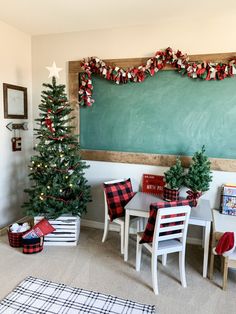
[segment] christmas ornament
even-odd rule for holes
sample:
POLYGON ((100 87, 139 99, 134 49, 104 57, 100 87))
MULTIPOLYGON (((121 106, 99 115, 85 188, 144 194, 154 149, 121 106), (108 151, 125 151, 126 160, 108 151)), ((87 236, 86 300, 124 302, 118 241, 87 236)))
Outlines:
POLYGON ((46 67, 49 72, 50 72, 48 78, 54 77, 59 78, 59 73, 62 69, 63 68, 58 68, 56 65, 55 61, 54 61, 51 67, 46 67))

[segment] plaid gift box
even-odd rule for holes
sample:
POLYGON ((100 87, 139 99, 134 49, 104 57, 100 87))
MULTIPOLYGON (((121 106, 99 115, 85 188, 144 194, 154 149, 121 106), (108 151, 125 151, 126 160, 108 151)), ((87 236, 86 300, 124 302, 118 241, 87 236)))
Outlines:
MULTIPOLYGON (((155 226, 157 212, 159 208, 164 208, 180 206, 184 206, 188 205, 193 208, 194 204, 193 200, 189 200, 187 199, 185 200, 176 201, 168 202, 159 202, 151 204, 150 207, 149 216, 147 224, 141 239, 140 242, 141 243, 151 243, 153 239, 153 237, 155 226)), ((171 217, 175 217, 177 215, 171 215, 171 217)), ((167 225, 173 225, 171 223, 167 225)))
POLYGON ((24 254, 32 254, 37 253, 43 250, 43 247, 44 237, 37 237, 39 238, 24 239, 24 238, 22 239, 23 251, 24 254))
POLYGON ((133 192, 131 183, 130 179, 126 179, 128 180, 116 183, 108 184, 104 184, 104 189, 106 196, 109 216, 111 221, 115 219, 116 218, 124 216, 125 212, 124 207, 131 199, 134 195, 135 193, 133 192))
POLYGON ((179 198, 179 190, 170 189, 166 187, 164 187, 163 192, 163 196, 164 200, 169 201, 177 201, 179 198))
POLYGON ((8 235, 9 243, 11 247, 22 247, 22 236, 28 231, 22 232, 11 232, 10 227, 12 226, 10 226, 8 230, 8 235))

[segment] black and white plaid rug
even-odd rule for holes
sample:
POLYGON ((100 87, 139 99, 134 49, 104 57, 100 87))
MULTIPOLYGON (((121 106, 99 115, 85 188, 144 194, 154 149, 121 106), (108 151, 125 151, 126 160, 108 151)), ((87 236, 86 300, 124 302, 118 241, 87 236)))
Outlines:
POLYGON ((66 285, 36 278, 30 276, 22 282, 6 297, 0 302, 0 313, 9 314, 47 314, 45 313, 54 314, 91 313, 92 314, 107 313, 118 314, 134 314, 155 313, 155 306, 138 303, 128 300, 126 300, 109 295, 77 288, 70 287, 66 285))

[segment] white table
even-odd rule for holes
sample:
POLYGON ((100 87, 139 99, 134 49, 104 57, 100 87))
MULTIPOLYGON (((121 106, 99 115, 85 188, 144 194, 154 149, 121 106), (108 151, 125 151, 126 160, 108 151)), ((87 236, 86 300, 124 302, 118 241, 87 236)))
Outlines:
MULTIPOLYGON (((156 196, 148 194, 142 192, 138 192, 127 204, 125 207, 125 233, 124 256, 124 261, 128 261, 128 252, 129 234, 130 216, 140 217, 147 218, 149 217, 149 210, 150 204, 163 200, 156 196)), ((207 277, 208 258, 209 250, 210 233, 211 227, 212 215, 209 201, 207 200, 199 199, 198 206, 191 209, 189 224, 193 225, 202 226, 204 229, 204 247, 203 270, 203 278, 207 277)))

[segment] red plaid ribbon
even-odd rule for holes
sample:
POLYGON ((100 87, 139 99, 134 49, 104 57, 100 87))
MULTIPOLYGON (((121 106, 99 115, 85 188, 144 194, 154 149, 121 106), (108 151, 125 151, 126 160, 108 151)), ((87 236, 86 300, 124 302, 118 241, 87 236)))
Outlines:
POLYGON ((192 206, 194 207, 198 206, 197 205, 198 198, 203 194, 200 192, 193 192, 192 190, 188 190, 186 193, 188 194, 187 198, 188 200, 192 200, 194 205, 192 206))

